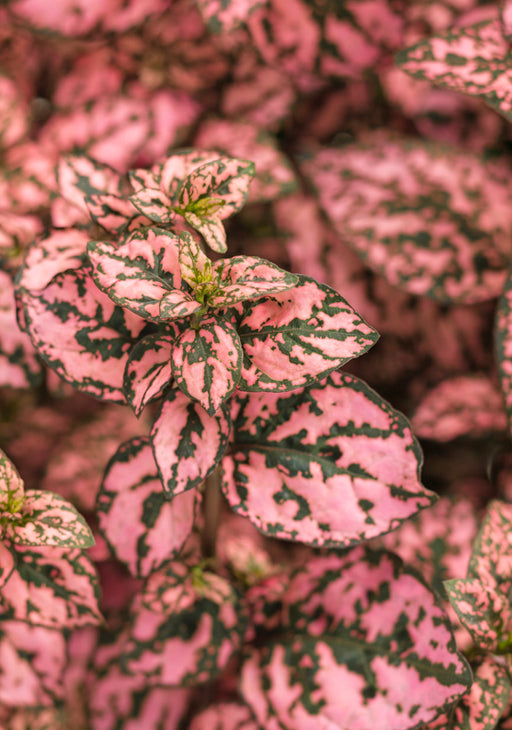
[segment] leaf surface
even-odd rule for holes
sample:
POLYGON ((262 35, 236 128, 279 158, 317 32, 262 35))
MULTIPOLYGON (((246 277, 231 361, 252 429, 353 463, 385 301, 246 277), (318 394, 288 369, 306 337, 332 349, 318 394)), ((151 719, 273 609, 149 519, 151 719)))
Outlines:
POLYGON ((251 708, 259 725, 267 730, 292 730, 309 727, 339 727, 360 730, 376 727, 383 730, 406 730, 435 718, 446 704, 452 703, 467 691, 472 679, 468 664, 456 650, 448 619, 427 587, 392 555, 358 547, 342 556, 332 555, 312 559, 294 573, 283 597, 282 627, 244 662, 241 675, 241 695, 251 708), (287 636, 286 626, 294 626, 294 637, 287 636))
POLYGON ((239 338, 235 328, 229 322, 218 317, 204 317, 198 329, 188 329, 177 339, 171 352, 172 373, 175 383, 187 396, 201 405, 210 416, 214 415, 225 400, 234 392, 240 378, 243 354, 239 338))
MULTIPOLYGON (((172 382, 171 356, 172 349, 178 329, 175 334, 149 334, 137 342, 130 352, 126 365, 123 381, 123 388, 127 401, 133 409, 136 415, 140 415, 143 409, 148 403, 162 395, 164 391, 172 382)), ((167 325, 170 329, 172 323, 167 325)))
POLYGON ((318 546, 345 547, 392 530, 416 512, 432 504, 436 497, 419 482, 421 452, 406 419, 364 383, 353 376, 333 373, 318 385, 286 395, 258 394, 236 397, 240 408, 234 417, 232 450, 222 461, 223 475, 222 490, 235 512, 247 517, 265 534, 318 546))
POLYGON ((135 438, 121 445, 109 463, 98 497, 97 510, 100 529, 116 557, 128 567, 132 575, 139 578, 145 577, 161 567, 164 563, 178 554, 192 530, 198 494, 192 490, 174 497, 170 502, 162 487, 149 440, 145 438, 135 438))
POLYGON ((151 432, 151 440, 156 462, 163 485, 169 496, 174 497, 180 493, 199 486, 219 462, 226 448, 231 429, 231 421, 227 412, 222 409, 214 415, 210 415, 197 403, 193 402, 177 388, 172 388, 166 396, 151 432))

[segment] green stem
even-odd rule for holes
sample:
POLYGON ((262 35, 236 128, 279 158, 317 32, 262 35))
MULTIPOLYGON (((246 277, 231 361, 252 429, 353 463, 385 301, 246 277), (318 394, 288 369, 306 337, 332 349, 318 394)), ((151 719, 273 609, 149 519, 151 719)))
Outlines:
POLYGON ((222 498, 220 488, 220 469, 217 467, 213 473, 206 479, 204 484, 202 508, 204 521, 203 529, 201 537, 202 553, 204 558, 213 558, 216 554, 216 544, 218 528, 220 520, 222 504, 222 498))

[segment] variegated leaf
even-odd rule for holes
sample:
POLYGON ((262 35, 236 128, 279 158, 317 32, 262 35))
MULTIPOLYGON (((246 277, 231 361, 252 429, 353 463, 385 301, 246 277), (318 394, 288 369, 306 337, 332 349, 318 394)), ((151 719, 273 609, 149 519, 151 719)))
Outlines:
POLYGON ((440 383, 429 391, 419 403, 411 421, 416 436, 437 441, 449 441, 461 436, 468 436, 478 438, 494 432, 506 431, 507 427, 507 420, 499 390, 489 377, 481 373, 455 376, 440 383))
POLYGON ((0 542, 0 588, 3 588, 4 585, 8 580, 15 569, 15 562, 13 553, 4 543, 0 542))
POLYGON ((251 13, 256 10, 268 4, 268 0, 223 0, 196 0, 199 9, 209 29, 213 33, 227 33, 237 29, 240 25, 244 24, 251 13))
POLYGON ((500 592, 496 588, 477 578, 468 578, 466 579, 454 579, 445 581, 444 586, 451 603, 461 622, 470 633, 476 646, 481 649, 491 651, 497 650, 501 636, 510 632, 512 625, 512 614, 508 597, 500 592))
POLYGON ((239 256, 228 259, 222 259, 213 265, 214 276, 218 277, 219 292, 208 299, 209 303, 212 307, 221 308, 229 307, 238 302, 258 299, 264 296, 268 296, 291 289, 299 283, 299 277, 283 270, 274 264, 258 257, 248 256, 239 256))
POLYGON ((172 374, 176 384, 185 395, 198 402, 211 417, 217 412, 221 405, 236 389, 240 377, 242 362, 242 349, 236 329, 229 322, 218 317, 204 317, 198 329, 187 329, 175 342, 171 351, 172 374))
POLYGON ((504 396, 505 408, 509 423, 509 430, 512 430, 512 270, 508 275, 506 281, 496 312, 495 339, 495 343, 496 357, 500 379, 501 387, 504 396))
POLYGON ((426 295, 442 302, 472 303, 492 299, 500 294, 510 265, 511 205, 512 201, 509 183, 509 169, 504 159, 485 160, 482 156, 436 143, 395 137, 379 133, 340 149, 324 149, 305 162, 302 169, 316 188, 320 204, 339 236, 356 251, 373 271, 385 277, 390 284, 416 295, 426 295))
POLYGON ((3 451, 0 451, 0 507, 2 516, 6 513, 12 515, 19 512, 23 507, 25 500, 25 492, 24 483, 14 464, 3 451))
POLYGON ((460 28, 450 29, 400 52, 395 59, 402 69, 416 78, 429 80, 436 85, 456 91, 483 98, 487 103, 511 121, 512 117, 512 94, 511 90, 512 68, 512 54, 507 40, 503 34, 503 27, 499 18, 460 28))
POLYGON ((212 215, 209 217, 203 217, 192 211, 183 211, 183 217, 187 224, 201 235, 210 249, 218 253, 223 253, 227 252, 226 233, 224 226, 220 217, 216 215, 212 215))
POLYGON ((312 559, 296 571, 283 597, 282 625, 268 638, 262 637, 262 646, 251 653, 241 669, 241 694, 253 711, 259 726, 269 730, 293 730, 310 727, 393 730, 407 730, 434 719, 444 707, 460 698, 471 685, 471 672, 464 658, 457 652, 448 620, 429 589, 394 556, 359 547, 342 556, 333 555, 312 559), (288 626, 294 626, 293 636, 288 635, 288 626))
POLYGON ((168 501, 160 480, 149 440, 145 438, 136 438, 123 444, 109 462, 97 501, 97 511, 100 529, 115 556, 128 567, 132 575, 142 578, 157 570, 167 561, 179 553, 192 529, 197 501, 197 492, 192 490, 179 495, 168 501))
POLYGON ((250 391, 255 390, 284 391, 307 385, 325 376, 351 359, 361 355, 373 346, 378 338, 378 333, 361 318, 346 300, 331 288, 304 276, 298 276, 298 282, 292 289, 261 299, 256 303, 237 305, 237 330, 248 362, 244 362, 239 388, 250 391))
POLYGON ((345 547, 390 531, 412 515, 433 503, 437 496, 424 488, 418 478, 423 455, 406 419, 363 382, 353 376, 333 373, 320 384, 288 395, 252 394, 237 398, 239 408, 233 423, 233 449, 222 461, 223 475, 222 490, 235 512, 247 517, 265 534, 318 546, 345 547))
POLYGON ((188 730, 260 730, 254 719, 248 707, 240 703, 230 702, 220 702, 208 707, 193 718, 188 730))
POLYGON ((78 547, 83 549, 94 545, 94 538, 85 520, 71 503, 59 495, 51 492, 36 490, 26 490, 20 520, 4 526, 4 531, 13 542, 20 545, 37 546, 70 547, 78 547))
POLYGON ((184 180, 179 192, 178 201, 179 208, 184 211, 192 212, 201 218, 207 218, 214 216, 224 219, 241 209, 245 203, 248 195, 249 185, 254 175, 254 162, 228 157, 219 157, 218 159, 205 163, 193 169, 184 180))
POLYGON ((197 240, 189 232, 183 232, 180 237, 179 260, 180 273, 183 280, 194 289, 199 283, 208 282, 212 279, 212 262, 205 254, 197 240))
POLYGON ((69 229, 64 231, 54 231, 49 237, 35 241, 28 251, 23 265, 17 277, 17 283, 21 288, 36 292, 44 289, 55 276, 68 270, 81 268, 87 259, 86 250, 90 237, 87 232, 77 229, 69 229))
POLYGON ((97 289, 90 275, 83 270, 60 273, 42 292, 21 291, 21 298, 28 331, 38 352, 45 361, 58 375, 78 389, 101 399, 124 403, 125 399, 122 391, 123 375, 129 351, 138 335, 143 336, 144 320, 115 306, 111 299, 97 289))
POLYGON ((48 706, 64 698, 63 674, 67 661, 65 636, 63 632, 41 626, 34 626, 21 621, 5 620, 0 623, 0 703, 12 707, 48 706))
POLYGON ((134 230, 143 226, 151 226, 151 220, 147 217, 141 215, 139 211, 128 198, 106 193, 100 194, 89 194, 86 198, 86 202, 88 214, 92 220, 107 231, 119 236, 130 230, 134 230))
POLYGON ((477 577, 497 587, 507 598, 512 589, 512 505, 498 500, 494 500, 488 503, 486 513, 473 547, 473 551, 468 570, 468 577, 477 577))
POLYGON ((231 431, 231 422, 228 410, 221 410, 211 417, 198 403, 193 402, 174 386, 168 393, 153 427, 151 434, 152 445, 158 469, 164 488, 170 497, 174 497, 184 491, 198 487, 215 468, 225 451, 231 431))
POLYGON ((2 589, 1 600, 5 618, 20 620, 35 625, 58 629, 73 629, 84 625, 101 623, 103 619, 99 609, 99 585, 94 565, 82 551, 75 549, 20 547, 16 546, 14 553, 16 560, 16 569, 2 589))
POLYGON ((69 220, 63 221, 59 217, 55 221, 55 204, 53 210, 54 224, 58 226, 82 223, 89 220, 86 200, 92 195, 107 193, 120 195, 121 191, 121 176, 112 168, 88 157, 79 155, 65 155, 58 161, 57 174, 57 179, 61 196, 68 203, 76 208, 75 219, 73 223, 69 220))
POLYGON ((198 568, 192 569, 182 562, 169 562, 149 577, 145 586, 134 601, 130 634, 124 650, 124 664, 129 672, 147 677, 150 684, 168 687, 195 685, 207 682, 222 672, 240 647, 245 630, 246 621, 241 608, 239 596, 226 579, 198 568))
MULTIPOLYGON (((139 416, 143 409, 148 403, 162 395, 165 390, 172 382, 171 353, 178 331, 176 327, 174 334, 150 334, 138 341, 129 354, 123 378, 123 388, 127 401, 134 411, 139 416)), ((168 329, 173 325, 169 322, 168 329)))

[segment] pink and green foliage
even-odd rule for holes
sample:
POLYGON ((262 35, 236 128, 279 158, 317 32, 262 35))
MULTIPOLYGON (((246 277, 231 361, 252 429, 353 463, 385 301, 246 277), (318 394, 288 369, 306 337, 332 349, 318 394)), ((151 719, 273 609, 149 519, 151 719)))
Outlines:
POLYGON ((253 394, 238 398, 235 409, 231 452, 223 458, 223 492, 234 511, 247 517, 265 534, 318 546, 345 547, 395 529, 401 522, 434 502, 437 496, 423 487, 419 480, 421 452, 405 418, 360 380, 352 376, 334 373, 320 384, 288 395, 253 394))
POLYGON ((88 525, 72 504, 59 495, 39 490, 25 490, 23 481, 12 463, 5 454, 0 453, 0 524, 2 531, 2 537, 19 545, 38 546, 71 547, 87 548, 95 543, 88 525))
POLYGON ((169 562, 151 575, 135 600, 131 610, 131 621, 123 648, 123 661, 127 671, 147 678, 151 686, 161 686, 168 687, 201 684, 218 675, 228 664, 240 647, 246 628, 246 620, 238 593, 227 580, 197 565, 193 567, 181 561, 169 562))
POLYGON ((508 121, 512 121, 512 96, 510 90, 510 81, 512 70, 512 61, 505 23, 495 19, 446 31, 401 51, 397 56, 397 62, 402 69, 416 78, 425 79, 437 85, 484 99, 486 103, 506 117, 508 121))
POLYGON ((456 650, 447 619, 429 589, 391 554, 370 551, 360 546, 344 556, 333 555, 314 558, 294 573, 282 597, 281 624, 243 663, 241 677, 242 695, 251 708, 260 727, 290 729, 312 727, 314 723, 335 728, 364 729, 377 726, 383 730, 396 730, 413 727, 436 717, 443 706, 452 703, 465 693, 472 682, 468 664, 456 650), (293 636, 287 636, 287 626, 294 626, 293 636))
POLYGON ((133 575, 142 578, 161 568, 164 563, 178 554, 192 531, 198 499, 196 490, 181 494, 168 501, 160 480, 148 438, 136 438, 122 444, 107 467, 97 502, 99 526, 114 555, 125 564, 133 575))
POLYGON ((476 374, 456 376, 441 383, 427 393, 417 407, 412 420, 412 426, 417 436, 438 441, 448 441, 461 436, 481 437, 489 433, 506 431, 507 421, 503 406, 501 393, 495 384, 485 374, 476 374))
POLYGON ((492 651, 499 654, 510 652, 510 638, 512 634, 512 616, 509 598, 512 582, 512 558, 510 525, 512 518, 512 506, 498 501, 492 501, 489 506, 487 513, 475 542, 466 578, 449 580, 444 584, 451 602, 460 620, 470 633, 478 649, 492 651))
POLYGON ((512 325, 512 277, 509 272, 496 312, 496 335, 495 340, 496 356, 499 372, 502 392, 504 396, 505 409, 507 414, 510 430, 512 423, 512 338, 510 333, 512 325))
POLYGON ((304 163, 303 169, 317 190, 320 205, 341 237, 361 255, 367 266, 385 277, 389 283, 417 295, 426 295, 442 302, 472 303, 496 297, 502 290, 510 260, 509 245, 511 226, 510 210, 509 165, 503 161, 487 161, 481 157, 429 142, 377 134, 364 141, 338 149, 323 149, 304 163))
POLYGON ((246 23, 251 13, 260 8, 268 4, 269 0, 228 0, 228 3, 223 0, 196 0, 199 9, 204 19, 212 33, 226 33, 235 30, 241 25, 246 23))
POLYGON ((224 702, 210 707, 194 717, 190 725, 190 730, 258 730, 259 726, 254 720, 248 707, 243 705, 232 702, 224 702))

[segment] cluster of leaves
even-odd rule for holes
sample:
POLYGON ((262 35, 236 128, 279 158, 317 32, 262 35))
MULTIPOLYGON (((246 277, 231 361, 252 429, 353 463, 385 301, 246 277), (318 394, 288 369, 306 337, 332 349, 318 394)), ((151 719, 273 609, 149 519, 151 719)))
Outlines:
POLYGON ((512 3, 471 0, 347 0, 325 4, 307 0, 101 0, 5 0, 0 9, 0 169, 1 385, 0 451, 0 587, 0 725, 9 729, 309 730, 313 725, 332 730, 489 730, 510 727, 512 470, 509 441, 512 418, 512 317, 510 152, 512 3))

